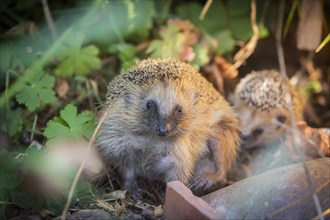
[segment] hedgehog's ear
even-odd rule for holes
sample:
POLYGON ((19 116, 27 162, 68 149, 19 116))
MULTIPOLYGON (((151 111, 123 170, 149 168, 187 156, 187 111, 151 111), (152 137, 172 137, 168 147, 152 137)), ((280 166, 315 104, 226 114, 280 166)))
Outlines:
POLYGON ((199 92, 194 92, 193 95, 193 102, 195 105, 198 101, 200 95, 199 92))

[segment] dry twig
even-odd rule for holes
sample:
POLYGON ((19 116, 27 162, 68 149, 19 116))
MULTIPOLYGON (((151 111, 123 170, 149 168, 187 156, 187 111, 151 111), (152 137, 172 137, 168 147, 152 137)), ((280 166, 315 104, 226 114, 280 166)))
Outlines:
POLYGON ((251 38, 248 43, 237 52, 234 57, 235 62, 230 68, 229 67, 225 73, 225 75, 230 75, 232 71, 234 71, 242 65, 250 56, 253 53, 258 41, 259 37, 259 31, 258 26, 256 22, 256 5, 255 0, 251 0, 251 10, 250 17, 253 34, 251 38))
POLYGON ((284 8, 284 2, 285 1, 281 0, 279 7, 278 18, 277 22, 276 39, 276 46, 278 58, 280 69, 280 73, 285 76, 287 75, 286 72, 286 70, 284 56, 283 50, 281 42, 282 30, 283 26, 284 8))
POLYGON ((212 4, 213 0, 207 0, 207 1, 204 6, 202 11, 199 17, 199 20, 204 20, 204 18, 206 14, 209 9, 210 5, 212 4))
POLYGON ((43 8, 47 23, 51 32, 53 40, 56 40, 58 35, 57 36, 57 32, 51 15, 48 4, 47 0, 42 0, 42 2, 43 8))

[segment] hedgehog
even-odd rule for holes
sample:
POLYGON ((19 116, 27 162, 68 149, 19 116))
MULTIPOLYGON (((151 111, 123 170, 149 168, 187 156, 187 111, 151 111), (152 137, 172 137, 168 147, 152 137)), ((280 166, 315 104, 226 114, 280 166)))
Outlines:
POLYGON ((142 199, 141 190, 137 183, 137 178, 153 181, 160 181, 164 183, 171 181, 178 180, 189 186, 192 190, 205 189, 225 184, 227 172, 236 158, 240 140, 239 133, 240 127, 238 119, 232 108, 228 103, 199 72, 189 65, 175 59, 147 59, 142 61, 122 74, 117 76, 109 83, 106 101, 102 112, 109 108, 109 112, 102 124, 97 136, 97 148, 101 157, 107 166, 116 167, 123 179, 124 188, 128 190, 133 199, 142 199), (198 165, 211 161, 210 169, 201 169, 198 165))
POLYGON ((242 149, 248 149, 253 147, 271 145, 282 140, 287 130, 288 126, 291 126, 292 120, 294 118, 298 121, 303 119, 303 111, 304 101, 295 88, 289 84, 288 80, 275 70, 262 70, 264 71, 253 72, 249 74, 240 81, 235 90, 233 101, 235 111, 239 117, 242 128, 241 131, 242 149), (293 115, 291 115, 290 107, 293 107, 293 115))

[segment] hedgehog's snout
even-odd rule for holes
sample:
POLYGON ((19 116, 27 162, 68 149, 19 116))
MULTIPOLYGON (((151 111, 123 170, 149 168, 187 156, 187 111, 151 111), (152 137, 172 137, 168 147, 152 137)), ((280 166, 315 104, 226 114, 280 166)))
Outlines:
POLYGON ((248 135, 240 135, 240 137, 243 142, 248 140, 250 136, 248 135))
POLYGON ((169 118, 165 117, 165 118, 160 119, 156 127, 156 131, 157 135, 162 136, 168 136, 172 130, 173 128, 173 123, 171 119, 172 118, 169 118))
POLYGON ((167 127, 162 126, 158 125, 160 126, 157 126, 156 133, 160 136, 167 136, 169 133, 169 129, 165 128, 167 127))

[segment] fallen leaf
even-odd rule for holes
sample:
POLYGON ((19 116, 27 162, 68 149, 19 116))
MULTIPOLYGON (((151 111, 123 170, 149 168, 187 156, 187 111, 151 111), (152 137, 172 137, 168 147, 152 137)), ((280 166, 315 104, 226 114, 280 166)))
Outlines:
POLYGON ((67 80, 61 79, 57 79, 56 82, 55 86, 55 90, 57 94, 60 98, 64 98, 67 94, 70 88, 69 84, 68 84, 67 80))
POLYGON ((237 77, 238 76, 238 72, 237 69, 233 69, 232 71, 226 71, 233 66, 232 65, 231 63, 230 63, 225 59, 221 56, 215 56, 214 60, 218 67, 223 77, 223 78, 228 79, 233 79, 237 77))

